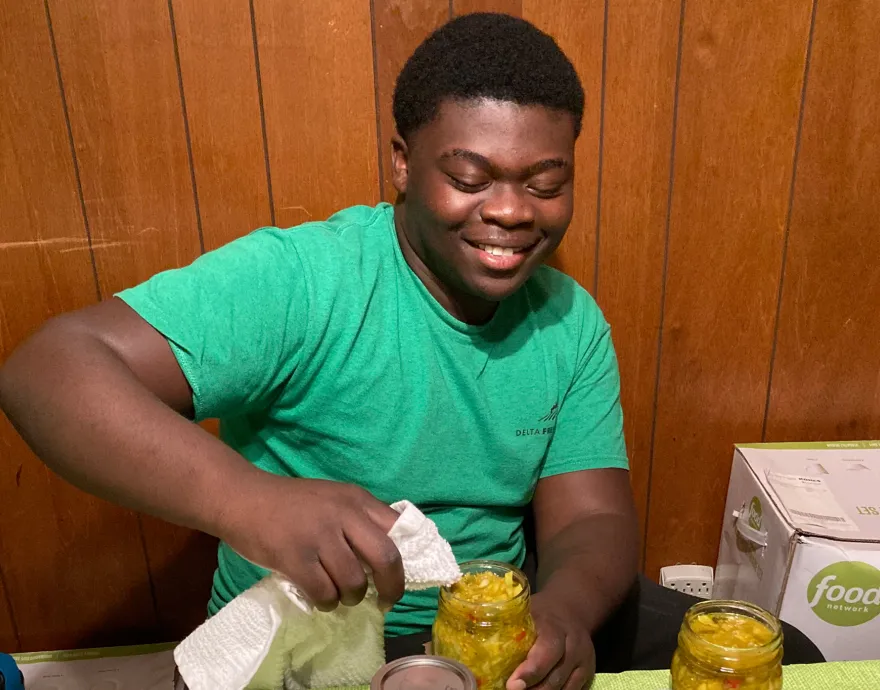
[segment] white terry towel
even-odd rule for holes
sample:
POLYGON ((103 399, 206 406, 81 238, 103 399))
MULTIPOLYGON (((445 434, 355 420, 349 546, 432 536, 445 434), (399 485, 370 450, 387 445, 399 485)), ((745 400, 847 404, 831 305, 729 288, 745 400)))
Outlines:
MULTIPOLYGON (((384 662, 384 617, 378 606, 376 591, 371 582, 365 599, 355 607, 339 606, 335 611, 326 613, 315 610, 293 583, 274 573, 237 597, 192 633, 175 649, 174 657, 183 679, 191 690, 292 690, 360 685, 367 684, 384 662)), ((401 514, 388 534, 401 553, 407 591, 450 585, 462 576, 449 544, 439 535, 436 525, 407 500, 390 506, 401 514)))

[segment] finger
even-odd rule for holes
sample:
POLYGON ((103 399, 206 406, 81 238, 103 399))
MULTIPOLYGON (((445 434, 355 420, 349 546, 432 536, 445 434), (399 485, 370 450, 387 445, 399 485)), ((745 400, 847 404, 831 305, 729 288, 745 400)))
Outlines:
POLYGON ((582 667, 576 667, 571 673, 567 681, 563 687, 563 690, 582 690, 592 680, 594 673, 582 667))
POLYGON ((339 602, 339 595, 333 580, 325 570, 317 554, 313 554, 309 556, 300 556, 293 567, 287 568, 282 566, 281 573, 296 585, 296 586, 318 610, 327 612, 335 609, 339 602))
POLYGON ((540 682, 530 685, 531 690, 560 690, 568 681, 574 668, 572 662, 563 657, 545 676, 540 682))
POLYGON ((362 565, 344 536, 340 533, 337 538, 323 547, 319 553, 320 560, 324 569, 333 581, 341 603, 346 606, 354 606, 362 601, 367 591, 367 578, 362 565))
POLYGON ((375 503, 369 506, 367 512, 370 518, 381 529, 384 534, 388 534, 400 516, 398 512, 384 503, 375 498, 375 503))
POLYGON ((388 608, 400 599, 404 591, 404 574, 402 560, 398 549, 382 528, 368 519, 346 526, 345 535, 354 552, 371 571, 378 595, 380 606, 388 608))
POLYGON ((564 661, 565 651, 565 640, 562 635, 550 633, 539 634, 536 641, 530 650, 525 661, 514 671, 507 683, 507 690, 524 690, 528 687, 534 687, 540 683, 564 661))

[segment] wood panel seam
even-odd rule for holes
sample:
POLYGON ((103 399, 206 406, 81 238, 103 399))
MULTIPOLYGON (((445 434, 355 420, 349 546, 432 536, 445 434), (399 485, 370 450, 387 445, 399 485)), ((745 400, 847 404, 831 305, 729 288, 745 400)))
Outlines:
POLYGON ((99 303, 102 298, 91 233, 86 207, 79 164, 75 144, 60 64, 48 0, 44 0, 44 6, 50 43, 58 85, 63 115, 67 132, 77 193, 80 205, 92 269, 96 299, 99 303))
POLYGON ((606 80, 608 45, 609 0, 604 0, 603 19, 603 48, 601 70, 600 99, 599 106, 599 135, 597 163, 598 168, 597 177, 596 229, 595 234, 594 263, 593 297, 598 300, 598 295, 600 260, 601 224, 602 192, 604 152, 605 107, 606 99, 606 80))
POLYGON ((136 520, 138 528, 139 541, 143 552, 151 601, 152 601, 155 620, 157 626, 161 626, 162 622, 162 618, 157 594, 157 590, 154 579, 154 574, 144 528, 142 516, 140 513, 136 513, 136 520))
POLYGON ((12 602, 3 572, 2 564, 2 560, 0 560, 0 589, 3 593, 4 602, 9 615, 9 618, 13 633, 19 650, 21 649, 21 638, 17 622, 16 623, 12 602))
POLYGON ((818 0, 813 0, 812 5, 810 25, 807 40, 799 113, 793 155, 788 205, 785 224, 777 296, 773 337, 771 349, 765 406, 762 424, 761 436, 762 442, 766 441, 766 436, 769 413, 773 379, 773 372, 776 359, 788 250, 797 175, 797 169, 800 151, 805 111, 806 100, 814 34, 817 12, 818 0))
POLYGON ((190 174, 199 243, 201 255, 205 253, 205 245, 202 225, 197 182, 192 147, 191 135, 187 111, 177 34, 174 17, 173 0, 168 0, 167 4, 168 8, 170 29, 175 62, 176 67, 185 141, 190 174))
POLYGON ((378 51, 378 47, 375 5, 375 0, 370 0, 371 36, 373 68, 375 117, 376 125, 376 143, 377 147, 379 194, 380 199, 385 199, 385 193, 383 145, 382 141, 384 135, 381 124, 381 109, 382 105, 380 99, 378 51))
POLYGON ((254 0, 249 0, 249 7, 255 64, 255 73, 257 86, 265 167, 267 182, 267 192, 269 200, 270 221, 273 227, 277 225, 272 181, 264 100, 256 22, 254 0))
POLYGON ((647 490, 644 519, 645 523, 643 527, 645 536, 642 546, 642 560, 643 568, 647 561, 648 529, 652 495, 653 474, 661 372, 663 333, 665 318, 671 218, 674 188, 676 143, 678 123, 679 96, 683 46, 686 0, 681 0, 673 103, 671 140, 669 166, 669 179, 667 193, 667 203, 665 227, 664 253, 661 284, 660 307, 658 324, 655 381, 653 400, 653 413, 650 444, 647 490))

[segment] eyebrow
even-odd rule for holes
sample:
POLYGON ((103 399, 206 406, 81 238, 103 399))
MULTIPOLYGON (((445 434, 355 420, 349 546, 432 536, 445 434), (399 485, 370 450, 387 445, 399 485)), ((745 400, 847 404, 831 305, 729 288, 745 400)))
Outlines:
MULTIPOLYGON (((454 149, 441 155, 441 159, 457 158, 467 160, 483 168, 492 169, 496 167, 491 162, 488 158, 476 152, 465 149, 454 149)), ((547 170, 570 167, 570 163, 564 159, 560 158, 552 158, 539 161, 529 166, 525 170, 526 177, 538 174, 547 170)))

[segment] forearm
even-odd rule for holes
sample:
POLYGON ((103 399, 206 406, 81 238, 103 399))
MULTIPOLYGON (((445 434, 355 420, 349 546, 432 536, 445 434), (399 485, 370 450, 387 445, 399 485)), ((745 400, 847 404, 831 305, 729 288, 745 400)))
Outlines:
POLYGON ((187 420, 152 394, 112 349, 86 333, 50 326, 19 349, 0 371, 0 406, 35 452, 52 469, 77 487, 106 499, 176 523, 216 534, 226 517, 227 505, 255 471, 243 458, 195 424, 187 420))
POLYGON ((538 551, 538 591, 545 595, 557 595, 573 609, 591 632, 595 632, 623 600, 635 581, 638 565, 638 530, 634 514, 598 513, 580 518, 561 531, 538 551))

